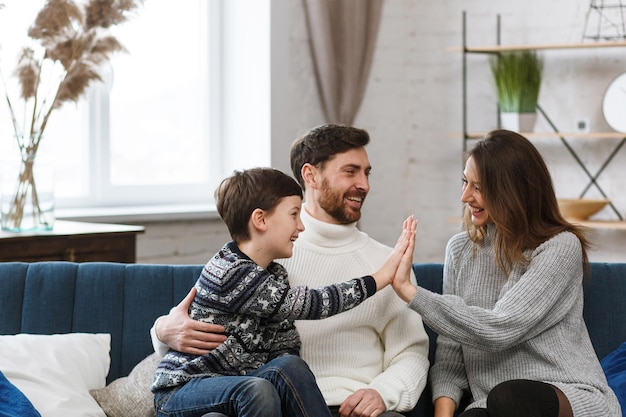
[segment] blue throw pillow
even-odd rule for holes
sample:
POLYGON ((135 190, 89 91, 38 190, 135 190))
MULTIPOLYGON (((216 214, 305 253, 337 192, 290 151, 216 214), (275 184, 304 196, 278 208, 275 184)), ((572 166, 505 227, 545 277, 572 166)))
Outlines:
POLYGON ((4 376, 4 375, 0 370, 0 417, 41 417, 40 413, 36 410, 28 398, 4 376))
POLYGON ((626 410, 626 342, 624 342, 614 351, 609 354, 601 360, 601 364, 607 379, 609 385, 614 391, 620 403, 622 410, 626 410))

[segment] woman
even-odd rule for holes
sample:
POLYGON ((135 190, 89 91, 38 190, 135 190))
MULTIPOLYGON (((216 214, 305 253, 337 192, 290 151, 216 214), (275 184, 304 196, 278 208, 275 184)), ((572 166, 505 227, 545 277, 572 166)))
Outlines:
POLYGON ((549 171, 537 149, 521 135, 504 129, 491 132, 470 151, 463 174, 462 201, 465 205, 464 222, 466 231, 451 238, 447 245, 444 271, 443 296, 412 285, 409 279, 410 261, 405 259, 394 280, 394 289, 439 335, 435 362, 430 371, 436 417, 452 417, 465 391, 469 392, 470 402, 461 417, 574 417, 621 417, 620 405, 607 383, 591 343, 583 318, 583 274, 587 266, 587 242, 580 227, 570 224, 560 215, 549 171))

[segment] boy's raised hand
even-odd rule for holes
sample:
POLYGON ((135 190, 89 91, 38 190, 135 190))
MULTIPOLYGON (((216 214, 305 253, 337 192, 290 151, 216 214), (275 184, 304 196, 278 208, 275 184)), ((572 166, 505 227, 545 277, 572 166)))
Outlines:
POLYGON ((403 221, 403 229, 392 251, 380 269, 372 275, 376 282, 378 291, 392 282, 403 259, 407 250, 410 248, 411 236, 413 236, 413 245, 411 249, 410 259, 412 259, 412 253, 414 246, 414 238, 417 222, 412 215, 403 221))

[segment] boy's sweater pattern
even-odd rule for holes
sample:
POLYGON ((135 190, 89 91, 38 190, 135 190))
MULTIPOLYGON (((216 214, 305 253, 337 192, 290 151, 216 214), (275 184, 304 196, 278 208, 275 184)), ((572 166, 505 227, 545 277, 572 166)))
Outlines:
POLYGON ((190 309, 192 319, 223 325, 228 336, 226 341, 217 348, 202 356, 192 355, 170 350, 159 364, 152 386, 152 391, 184 384, 193 378, 223 376, 244 375, 277 357, 287 354, 299 354, 300 339, 294 323, 294 319, 309 320, 325 318, 354 307, 376 292, 376 284, 371 275, 341 283, 330 285, 317 289, 310 289, 304 286, 289 287, 286 270, 279 264, 273 261, 267 268, 262 268, 240 251, 235 242, 229 242, 207 263, 195 285, 197 292, 190 309))

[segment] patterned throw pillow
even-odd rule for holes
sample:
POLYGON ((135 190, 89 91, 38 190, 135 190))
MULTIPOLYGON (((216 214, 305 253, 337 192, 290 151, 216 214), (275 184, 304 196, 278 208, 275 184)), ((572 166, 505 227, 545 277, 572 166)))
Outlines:
POLYGON ((134 417, 155 417, 154 402, 154 396, 150 389, 155 371, 161 359, 155 352, 136 365, 127 377, 123 377, 116 380, 104 388, 90 391, 90 393, 105 412, 108 417, 126 417, 130 415, 131 410, 134 417))

